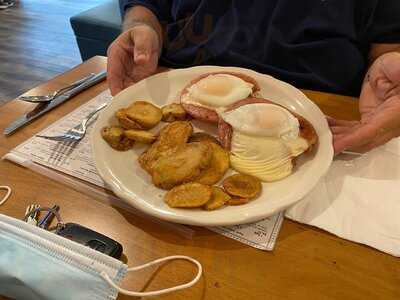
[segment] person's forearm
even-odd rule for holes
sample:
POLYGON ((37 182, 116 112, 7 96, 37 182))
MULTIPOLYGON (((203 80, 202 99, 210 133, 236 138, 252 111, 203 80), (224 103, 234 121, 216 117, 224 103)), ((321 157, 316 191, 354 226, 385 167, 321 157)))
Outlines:
POLYGON ((159 38, 160 44, 161 49, 162 47, 162 30, 161 25, 159 21, 152 11, 142 6, 135 6, 128 9, 125 14, 123 24, 123 31, 126 31, 139 24, 145 24, 153 28, 156 32, 159 38))

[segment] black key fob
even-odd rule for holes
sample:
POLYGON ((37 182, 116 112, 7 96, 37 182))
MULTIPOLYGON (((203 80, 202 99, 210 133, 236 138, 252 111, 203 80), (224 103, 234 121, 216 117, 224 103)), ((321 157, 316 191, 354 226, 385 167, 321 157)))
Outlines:
POLYGON ((94 231, 90 229, 75 223, 66 223, 56 231, 56 234, 69 239, 76 242, 84 245, 98 251, 110 256, 118 259, 121 257, 123 250, 122 245, 114 240, 109 238, 106 236, 94 231))

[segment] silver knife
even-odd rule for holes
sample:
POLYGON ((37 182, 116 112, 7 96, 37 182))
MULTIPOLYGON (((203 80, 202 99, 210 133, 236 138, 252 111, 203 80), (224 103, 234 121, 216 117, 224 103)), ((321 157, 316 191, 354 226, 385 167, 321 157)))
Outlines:
POLYGON ((33 110, 29 112, 17 119, 8 126, 4 131, 4 135, 9 135, 13 133, 18 129, 24 126, 54 108, 68 100, 77 94, 90 87, 105 79, 107 74, 106 75, 106 71, 102 71, 80 85, 61 95, 56 97, 55 99, 48 103, 42 103, 37 105, 33 110))

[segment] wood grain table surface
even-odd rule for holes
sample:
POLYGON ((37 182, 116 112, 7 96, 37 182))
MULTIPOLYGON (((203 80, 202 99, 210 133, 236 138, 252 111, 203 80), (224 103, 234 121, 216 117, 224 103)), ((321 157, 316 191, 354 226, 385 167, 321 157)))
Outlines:
MULTIPOLYGON (((41 175, 2 159, 0 163, 0 185, 9 185, 13 190, 11 197, 0 209, 0 213, 22 219, 27 205, 37 203, 43 206, 60 205, 64 221, 79 223, 111 237, 123 245, 125 259, 128 265, 133 266, 164 256, 180 254, 194 257, 204 265, 204 275, 194 287, 171 294, 156 297, 152 299, 200 300, 313 299, 400 299, 400 260, 371 248, 344 240, 312 227, 285 220, 273 252, 261 251, 202 228, 194 228, 195 234, 192 239, 185 238, 168 229, 116 207, 110 206, 41 175)), ((191 279, 196 269, 189 263, 177 261, 165 265, 157 269, 152 269, 128 275, 123 282, 123 287, 135 290, 152 290, 174 285, 191 279)), ((92 98, 107 88, 105 81, 75 97, 9 137, 0 134, 0 156, 92 98)), ((317 103, 324 113, 337 117, 349 119, 358 119, 356 99, 342 96, 310 91, 304 91, 308 97, 317 103)), ((28 92, 26 94, 45 94, 74 81, 91 72, 97 72, 106 68, 106 57, 96 57, 28 92)), ((16 118, 32 108, 31 104, 15 101, 0 107, 0 132, 16 118)), ((118 299, 132 299, 121 294, 118 299)))

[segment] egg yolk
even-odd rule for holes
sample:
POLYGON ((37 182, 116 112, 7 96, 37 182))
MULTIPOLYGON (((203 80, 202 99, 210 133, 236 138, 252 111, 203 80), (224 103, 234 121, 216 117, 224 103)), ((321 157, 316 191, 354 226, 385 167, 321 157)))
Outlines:
POLYGON ((183 97, 181 101, 185 103, 192 104, 213 109, 224 107, 243 99, 247 98, 252 92, 253 85, 243 80, 238 77, 227 74, 218 74, 214 75, 210 75, 202 79, 188 88, 188 92, 183 97))
POLYGON ((201 80, 198 85, 199 92, 200 92, 206 95, 222 96, 226 96, 230 94, 233 88, 232 81, 233 80, 229 80, 229 77, 221 76, 214 76, 209 78, 209 80, 201 80))
POLYGON ((253 116, 252 120, 253 126, 262 129, 271 129, 280 128, 282 124, 286 124, 287 122, 287 115, 280 111, 266 111, 262 110, 264 111, 257 111, 253 116))

